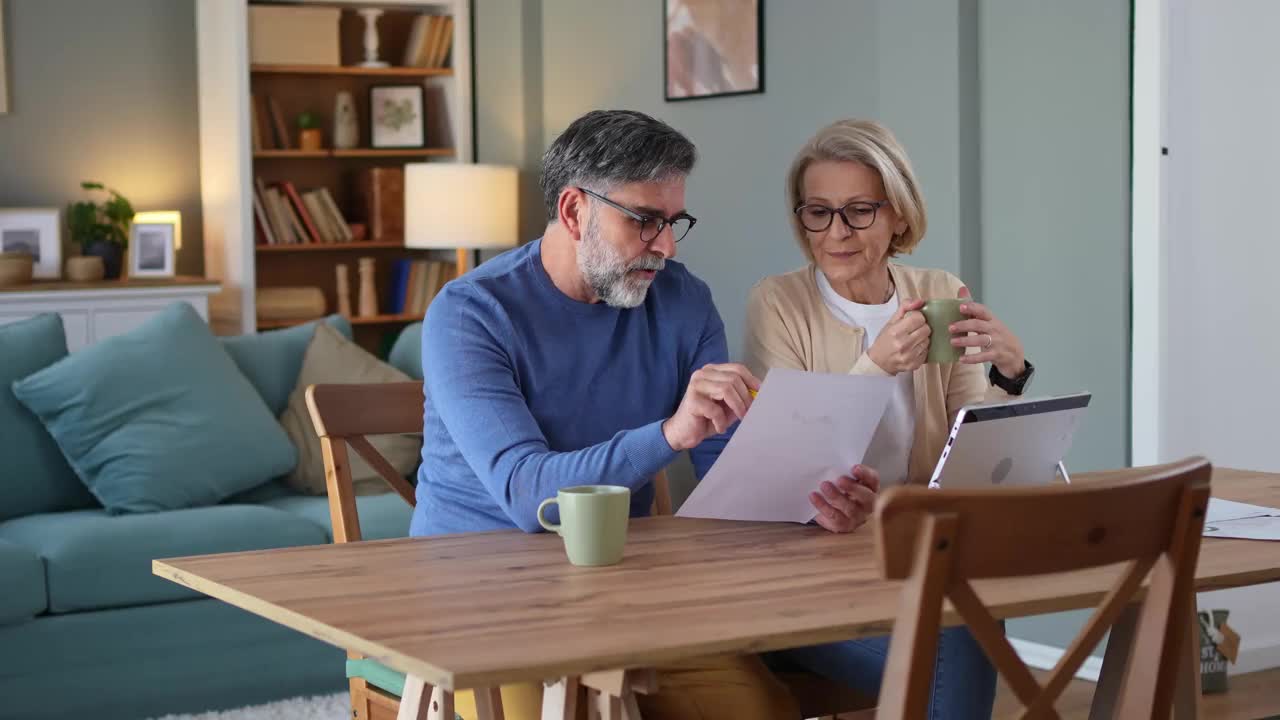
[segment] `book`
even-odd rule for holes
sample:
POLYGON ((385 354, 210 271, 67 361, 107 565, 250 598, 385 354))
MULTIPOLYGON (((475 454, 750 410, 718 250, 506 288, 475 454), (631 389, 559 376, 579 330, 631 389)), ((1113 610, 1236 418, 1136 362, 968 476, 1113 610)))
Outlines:
POLYGON ((288 127, 284 119, 283 113, 277 100, 273 97, 267 97, 267 102, 274 131, 275 141, 276 147, 280 149, 292 149, 292 145, 289 137, 288 127))
POLYGON ((401 258, 394 261, 392 269, 387 305, 389 314, 403 314, 405 310, 405 297, 411 264, 410 260, 401 258))
POLYGON ((261 232, 264 244, 273 245, 277 243, 274 232, 267 218, 265 210, 262 203, 260 194, 255 190, 253 200, 255 220, 261 232))
POLYGON ((323 243, 325 241, 292 182, 285 181, 278 184, 284 195, 288 200, 291 208, 303 230, 303 242, 323 243))
POLYGON ((302 201, 318 230, 323 243, 337 243, 342 242, 341 234, 334 226, 326 208, 324 207, 318 191, 312 190, 301 193, 302 201))
POLYGON ((436 52, 431 61, 429 67, 438 68, 446 67, 445 63, 452 45, 454 20, 452 16, 445 16, 441 32, 441 36, 436 49, 436 52))
POLYGON ((368 236, 371 241, 393 241, 403 239, 404 229, 404 168, 394 167, 376 167, 363 170, 359 177, 359 195, 363 211, 368 227, 368 236))
POLYGON ((319 189, 322 202, 329 212, 330 219, 331 219, 341 235, 341 241, 346 242, 354 241, 354 237, 349 224, 334 200, 332 195, 327 187, 323 187, 319 189))
POLYGON ((423 58, 433 15, 421 14, 414 19, 408 42, 407 40, 402 64, 407 67, 420 67, 423 58))

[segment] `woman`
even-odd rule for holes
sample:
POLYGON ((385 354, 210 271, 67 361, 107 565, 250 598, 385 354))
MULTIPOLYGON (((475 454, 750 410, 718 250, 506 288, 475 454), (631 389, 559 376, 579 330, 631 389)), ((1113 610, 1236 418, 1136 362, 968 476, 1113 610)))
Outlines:
MULTIPOLYGON (((960 280, 945 271, 914 268, 890 262, 894 256, 912 251, 926 233, 925 206, 904 149, 887 129, 873 122, 843 119, 819 131, 799 152, 788 174, 787 193, 794 234, 810 264, 803 269, 764 279, 752 289, 748 305, 745 362, 758 378, 776 367, 897 377, 894 392, 866 455, 865 464, 878 470, 881 484, 927 483, 948 436, 951 422, 963 405, 1021 394, 1032 372, 1018 338, 983 305, 969 300, 960 307, 967 319, 953 324, 951 344, 967 352, 957 363, 925 364, 930 330, 919 310, 927 299, 970 297, 960 280), (982 367, 991 363, 990 383, 982 367)), ((940 641, 930 711, 930 718, 991 717, 995 686, 995 670, 966 628, 946 629, 940 641)), ((878 693, 888 648, 888 637, 805 648, 775 654, 770 660, 797 664, 873 695, 878 693)), ((860 503, 826 486, 813 502, 830 517, 835 505, 860 503)))

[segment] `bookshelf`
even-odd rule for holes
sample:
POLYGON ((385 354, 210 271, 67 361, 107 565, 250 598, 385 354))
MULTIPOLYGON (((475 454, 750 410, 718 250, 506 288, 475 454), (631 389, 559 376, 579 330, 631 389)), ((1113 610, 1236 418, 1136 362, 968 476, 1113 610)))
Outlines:
MULTIPOLYGON (((350 317, 359 343, 372 351, 385 347, 385 335, 421 318, 420 313, 397 312, 391 290, 409 261, 445 263, 454 262, 454 252, 406 249, 394 226, 378 235, 366 212, 365 189, 376 168, 402 168, 409 162, 473 162, 473 119, 470 0, 294 0, 287 4, 249 0, 197 0, 200 151, 206 275, 221 282, 222 291, 210 299, 210 323, 219 334, 248 333, 296 324, 258 319, 256 290, 267 287, 319 287, 326 299, 326 313, 338 312, 336 266, 347 265, 352 309, 359 312, 359 259, 373 258, 379 314, 350 317), (337 63, 255 62, 251 20, 258 5, 320 11, 324 17, 337 16, 337 63), (424 141, 420 147, 373 147, 370 134, 372 88, 387 86, 421 86, 425 121, 424 141), (338 92, 350 92, 356 111, 359 139, 353 148, 336 148, 333 117, 338 92), (415 25, 439 27, 440 52, 431 67, 403 67, 407 47, 417 41, 425 50, 429 34, 418 34, 415 25), (380 8, 378 57, 390 67, 364 67, 364 8, 380 8), (321 149, 302 149, 296 120, 304 111, 318 117, 322 138, 321 149), (341 228, 364 224, 365 240, 341 238, 341 228), (341 219, 314 205, 325 207, 322 190, 341 219), (268 204, 263 193, 273 188, 280 197, 268 204), (279 214, 281 201, 298 224, 279 214)), ((326 25, 317 34, 327 44, 333 40, 326 25)), ((305 21, 288 26, 315 30, 316 25, 305 21)), ((303 35, 303 45, 311 45, 315 35, 303 35)))

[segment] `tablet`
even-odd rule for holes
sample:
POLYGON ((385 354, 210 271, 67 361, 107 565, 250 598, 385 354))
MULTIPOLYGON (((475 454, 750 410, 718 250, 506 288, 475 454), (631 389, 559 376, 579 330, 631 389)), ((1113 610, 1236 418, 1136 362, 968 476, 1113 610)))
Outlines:
POLYGON ((958 414, 945 447, 940 456, 930 481, 930 487, 946 488, 1041 485, 1053 482, 1061 469, 1061 463, 1070 447, 1076 429, 1083 417, 1092 395, 1085 392, 1059 396, 1022 399, 963 407, 958 414))

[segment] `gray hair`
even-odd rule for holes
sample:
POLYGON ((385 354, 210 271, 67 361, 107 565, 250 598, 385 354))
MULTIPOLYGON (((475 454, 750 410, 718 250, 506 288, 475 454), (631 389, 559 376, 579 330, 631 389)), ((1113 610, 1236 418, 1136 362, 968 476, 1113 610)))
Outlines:
POLYGON ((696 149, 689 139, 665 123, 641 112, 622 110, 595 110, 577 119, 552 143, 543 156, 540 182, 550 223, 558 219, 558 198, 565 187, 588 186, 599 192, 607 192, 616 185, 637 182, 656 182, 679 176, 688 176, 697 161, 696 149))

